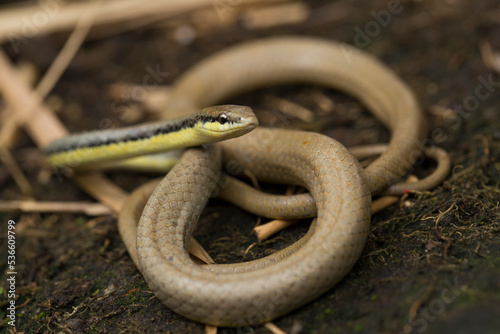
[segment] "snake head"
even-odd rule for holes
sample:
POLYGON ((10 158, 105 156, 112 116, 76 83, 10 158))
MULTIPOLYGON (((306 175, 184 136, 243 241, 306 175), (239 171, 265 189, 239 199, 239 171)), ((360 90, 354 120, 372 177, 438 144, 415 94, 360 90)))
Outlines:
POLYGON ((210 138, 209 142, 214 142, 224 140, 241 136, 249 132, 258 126, 258 121, 251 108, 246 106, 230 105, 220 105, 206 108, 200 111, 197 115, 194 127, 197 131, 198 135, 205 137, 210 138))

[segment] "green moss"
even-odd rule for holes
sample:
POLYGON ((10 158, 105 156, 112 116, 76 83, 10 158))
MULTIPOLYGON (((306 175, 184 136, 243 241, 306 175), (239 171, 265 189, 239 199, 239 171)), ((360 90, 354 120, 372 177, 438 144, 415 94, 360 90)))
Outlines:
POLYGON ((329 316, 336 314, 334 313, 336 312, 332 309, 330 308, 326 308, 328 309, 325 309, 325 314, 329 316))
POLYGON ((361 323, 357 323, 355 324, 354 324, 353 328, 353 332, 356 333, 360 332, 364 329, 364 325, 361 323))
POLYGON ((75 222, 76 225, 82 225, 86 223, 87 219, 86 217, 80 216, 78 217, 76 217, 74 222, 75 222))

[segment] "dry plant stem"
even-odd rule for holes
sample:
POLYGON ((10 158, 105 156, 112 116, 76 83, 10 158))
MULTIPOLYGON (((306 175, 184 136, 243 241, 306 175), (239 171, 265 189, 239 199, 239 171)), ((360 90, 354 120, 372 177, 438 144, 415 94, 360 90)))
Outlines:
POLYGON ((276 26, 283 25, 302 24, 307 20, 310 15, 310 11, 307 4, 301 1, 266 7, 258 7, 248 10, 242 17, 243 24, 248 30, 264 29, 276 26))
MULTIPOLYGON (((29 133, 31 137, 40 148, 47 146, 51 141, 68 135, 68 131, 51 111, 41 101, 38 95, 32 91, 30 87, 16 76, 15 69, 1 49, 0 52, 0 90, 7 104, 16 111, 24 121, 24 126, 29 133)), ((115 213, 119 212, 128 194, 106 178, 103 174, 96 172, 76 174, 73 178, 78 185, 85 191, 105 205, 112 209, 115 213)), ((192 247, 196 252, 198 257, 204 258, 202 254, 206 252, 202 249, 197 249, 196 243, 192 247)))
MULTIPOLYGON (((200 8, 204 7, 216 9, 213 0, 193 0, 159 1, 151 0, 147 1, 125 0, 107 0, 102 4, 94 2, 71 2, 64 5, 60 5, 50 12, 50 17, 39 4, 21 7, 17 6, 10 8, 4 7, 0 14, 0 41, 11 40, 18 38, 26 38, 25 29, 26 21, 19 19, 23 17, 31 18, 40 13, 44 13, 50 18, 45 25, 36 26, 30 33, 29 37, 72 29, 83 13, 99 11, 95 18, 95 26, 114 24, 122 24, 126 21, 135 20, 143 20, 144 23, 152 21, 144 21, 145 18, 151 18, 151 20, 159 20, 200 8)), ((237 3, 242 6, 255 3, 264 2, 263 0, 242 0, 237 3)), ((273 2, 283 2, 278 0, 273 2)))
POLYGON ((14 145, 16 132, 18 128, 18 123, 16 115, 11 108, 4 108, 4 114, 3 112, 2 122, 0 126, 0 147, 8 149, 14 145))
MULTIPOLYGON (((13 108, 0 108, 0 147, 4 147, 8 149, 14 145, 15 140, 15 136, 17 133, 18 127, 16 115, 12 109, 13 108)), ((20 63, 16 69, 18 74, 30 85, 34 84, 37 77, 35 65, 26 63, 24 64, 20 63)))
POLYGON ((217 334, 217 328, 219 327, 209 325, 205 325, 205 334, 217 334))
POLYGON ((386 208, 398 202, 400 198, 401 197, 395 196, 384 196, 379 198, 378 198, 372 202, 372 214, 374 214, 381 211, 386 208))
POLYGON ((99 203, 73 202, 49 202, 27 201, 4 201, 0 200, 0 212, 10 211, 33 212, 40 212, 38 213, 48 212, 83 213, 90 216, 95 216, 108 215, 113 213, 109 208, 99 203))
MULTIPOLYGON (((43 148, 48 145, 51 141, 68 135, 68 131, 46 106, 41 101, 40 97, 25 83, 19 79, 14 68, 4 53, 0 50, 0 86, 0 90, 5 100, 10 107, 14 109, 24 123, 25 128, 31 137, 39 147, 43 148)), ((112 183, 100 173, 90 173, 74 176, 76 183, 94 197, 117 212, 120 208, 127 195, 124 191, 112 183)))
MULTIPOLYGON (((95 12, 88 12, 88 14, 82 16, 77 25, 54 61, 35 89, 40 101, 44 99, 52 89, 59 79, 62 74, 69 64, 85 39, 92 25, 95 12)), ((14 135, 18 125, 22 123, 22 115, 18 113, 14 113, 10 112, 11 117, 10 117, 1 130, 2 135, 0 139, 0 146, 9 143, 13 143, 12 139, 14 135)), ((94 2, 102 2, 102 0, 97 0, 94 2)))
POLYGON ((94 11, 90 11, 83 13, 77 23, 75 28, 67 40, 65 44, 51 65, 49 69, 37 86, 36 91, 43 100, 53 88, 77 52, 80 48, 92 26, 95 17, 102 4, 103 0, 95 0, 88 3, 95 4, 94 11))
POLYGON ((15 182, 21 190, 24 195, 29 196, 33 196, 33 190, 29 182, 22 172, 14 159, 10 153, 9 150, 4 147, 0 146, 0 159, 6 168, 13 178, 15 182))
POLYGON ((480 47, 481 55, 483 63, 488 69, 497 73, 500 73, 500 54, 494 52, 492 48, 490 43, 487 41, 483 41, 480 43, 480 47))
MULTIPOLYGON (((51 65, 48 71, 36 88, 36 92, 41 100, 50 92, 80 47, 92 25, 93 17, 95 13, 92 12, 82 16, 77 26, 67 41, 55 60, 51 65)), ((2 136, 0 144, 1 151, 0 152, 1 159, 20 188, 25 195, 32 195, 33 191, 29 183, 15 163, 6 147, 3 147, 3 142, 11 144, 15 141, 12 140, 16 132, 17 127, 21 122, 19 118, 21 118, 20 113, 15 113, 7 111, 10 116, 9 122, 6 122, 5 131, 2 130, 2 136)))
POLYGON ((298 220, 273 220, 269 222, 255 227, 254 231, 259 241, 263 241, 282 230, 298 222, 298 220))
POLYGON ((41 103, 40 97, 32 91, 28 84, 24 82, 18 77, 14 68, 5 54, 0 49, 0 73, 3 73, 0 77, 0 90, 5 100, 10 107, 16 111, 18 118, 21 122, 26 121, 25 127, 31 137, 39 147, 44 147, 53 140, 68 135, 67 131, 57 118, 54 117, 49 109, 41 103))
POLYGON ((286 332, 282 330, 277 326, 274 323, 270 322, 269 322, 264 324, 264 327, 270 331, 271 333, 276 334, 286 334, 286 332))

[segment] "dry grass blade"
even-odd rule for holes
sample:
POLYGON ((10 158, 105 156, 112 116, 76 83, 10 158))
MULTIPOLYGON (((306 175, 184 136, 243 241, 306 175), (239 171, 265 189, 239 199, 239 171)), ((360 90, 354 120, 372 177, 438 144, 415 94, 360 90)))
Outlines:
POLYGON ((203 262, 207 264, 211 264, 215 263, 215 262, 199 243, 193 238, 192 237, 189 243, 189 250, 190 254, 194 256, 203 261, 203 262))

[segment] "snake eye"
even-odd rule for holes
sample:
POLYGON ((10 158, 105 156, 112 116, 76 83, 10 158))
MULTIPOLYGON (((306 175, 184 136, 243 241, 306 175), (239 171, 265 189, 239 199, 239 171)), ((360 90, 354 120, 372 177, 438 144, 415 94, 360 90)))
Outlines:
POLYGON ((228 117, 225 113, 221 113, 218 118, 218 122, 221 124, 224 124, 228 122, 228 117))

